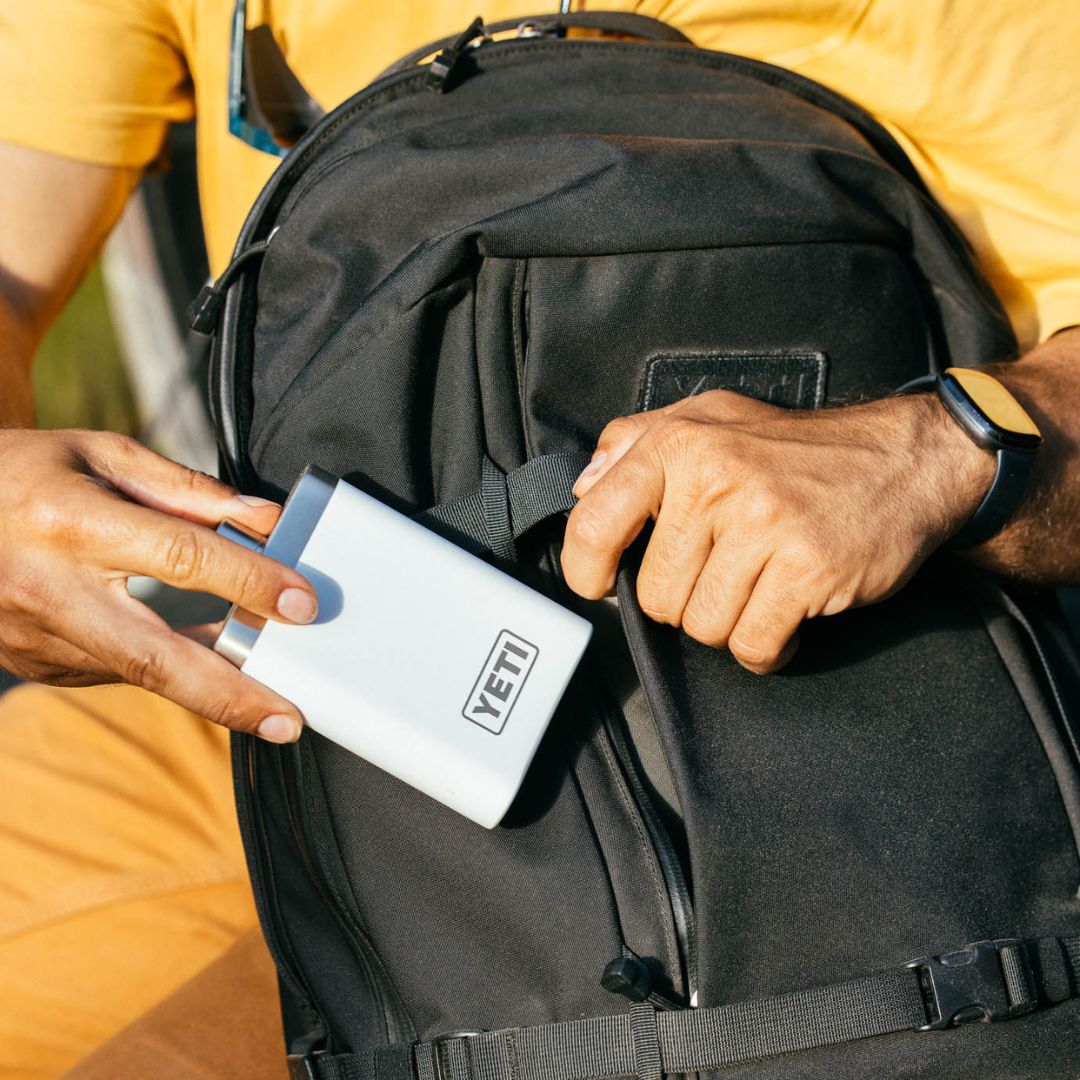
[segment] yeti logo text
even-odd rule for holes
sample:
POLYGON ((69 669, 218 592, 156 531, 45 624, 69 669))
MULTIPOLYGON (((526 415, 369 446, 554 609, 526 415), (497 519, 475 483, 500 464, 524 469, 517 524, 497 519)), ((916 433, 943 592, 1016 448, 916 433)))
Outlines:
POLYGON ((499 635, 463 710, 464 717, 497 735, 501 733, 538 655, 537 647, 504 629, 499 635))

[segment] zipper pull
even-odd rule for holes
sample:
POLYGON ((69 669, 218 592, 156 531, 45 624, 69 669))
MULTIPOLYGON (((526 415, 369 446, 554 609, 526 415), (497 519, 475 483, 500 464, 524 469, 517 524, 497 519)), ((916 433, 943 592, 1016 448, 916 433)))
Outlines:
POLYGON ((681 1011, 685 1006, 653 989, 653 975, 647 963, 635 954, 627 950, 627 954, 616 958, 606 965, 600 981, 602 987, 610 992, 627 998, 633 1002, 645 1002, 662 1011, 681 1011))
POLYGON ((188 325, 192 331, 205 335, 211 335, 216 329, 221 309, 230 286, 241 271, 245 269, 254 258, 264 256, 279 227, 275 226, 266 239, 252 244, 234 258, 230 264, 216 280, 204 286, 196 298, 187 309, 188 325))
POLYGON ((444 93, 448 88, 448 84, 463 53, 474 42, 480 44, 489 39, 481 16, 477 16, 466 30, 451 44, 438 53, 430 63, 425 82, 426 88, 436 93, 444 93))

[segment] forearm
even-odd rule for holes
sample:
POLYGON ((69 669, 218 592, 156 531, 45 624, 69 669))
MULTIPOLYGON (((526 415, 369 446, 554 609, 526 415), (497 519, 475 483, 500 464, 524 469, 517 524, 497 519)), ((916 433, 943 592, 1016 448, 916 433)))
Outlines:
POLYGON ((1024 581, 1043 584, 1080 584, 1080 326, 1060 333, 1015 363, 995 365, 986 369, 1005 383, 1036 421, 1044 437, 1029 489, 1013 521, 994 538, 966 557, 989 570, 1024 581))
POLYGON ((137 170, 89 164, 0 142, 0 307, 0 426, 30 426, 34 420, 30 374, 32 356, 41 338, 77 286, 118 217, 138 178, 137 170))

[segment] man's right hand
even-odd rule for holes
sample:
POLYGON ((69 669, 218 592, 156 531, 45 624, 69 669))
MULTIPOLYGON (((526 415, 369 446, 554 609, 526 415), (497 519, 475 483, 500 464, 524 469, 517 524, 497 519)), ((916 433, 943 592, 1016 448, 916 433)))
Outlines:
POLYGON ((317 600, 311 584, 294 570, 217 536, 213 526, 228 517, 263 535, 271 530, 280 511, 275 503, 240 495, 215 479, 167 460, 123 436, 82 431, 42 431, 0 428, 0 665, 20 677, 64 686, 123 681, 142 686, 224 726, 283 743, 299 737, 302 720, 294 705, 246 676, 210 649, 175 631, 127 592, 128 577, 143 574, 177 587, 215 594, 266 618, 303 624, 315 617, 317 600))

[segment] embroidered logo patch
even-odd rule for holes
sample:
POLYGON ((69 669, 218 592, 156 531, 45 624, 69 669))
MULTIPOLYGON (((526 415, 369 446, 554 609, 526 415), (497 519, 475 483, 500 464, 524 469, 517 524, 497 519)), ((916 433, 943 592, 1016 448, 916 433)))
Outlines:
POLYGON ((752 398, 785 407, 807 409, 820 407, 825 403, 828 362, 825 352, 710 352, 664 353, 653 356, 647 361, 640 397, 640 409, 645 410, 659 408, 697 394, 716 389, 730 390, 752 398))

